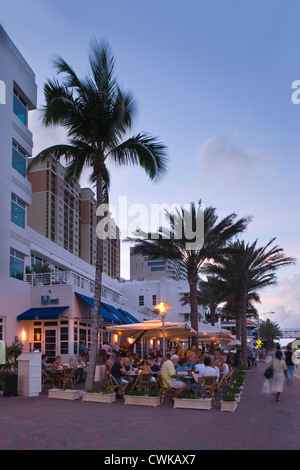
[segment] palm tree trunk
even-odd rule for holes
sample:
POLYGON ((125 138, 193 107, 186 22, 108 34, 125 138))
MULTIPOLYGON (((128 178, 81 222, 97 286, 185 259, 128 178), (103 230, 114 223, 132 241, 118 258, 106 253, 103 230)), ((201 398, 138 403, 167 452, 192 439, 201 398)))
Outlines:
POLYGON ((188 270, 188 279, 190 290, 190 310, 191 308, 190 314, 191 326, 197 333, 197 335, 192 337, 192 345, 195 345, 198 351, 198 296, 197 287, 198 279, 198 275, 197 271, 193 270, 188 270))
MULTIPOLYGON (((103 239, 97 236, 96 241, 96 261, 95 282, 94 305, 92 320, 92 329, 90 351, 88 372, 86 382, 85 388, 89 389, 93 388, 98 348, 98 340, 100 324, 100 316, 101 296, 102 284, 103 262, 103 239)), ((96 187, 97 193, 97 208, 101 205, 103 200, 102 193, 102 173, 100 172, 97 177, 96 187)), ((97 216, 97 225, 102 218, 97 216)))
POLYGON ((215 324, 215 317, 216 307, 214 306, 210 306, 210 315, 211 325, 214 326, 215 324))
POLYGON ((239 317, 240 327, 240 331, 241 337, 240 335, 241 345, 241 359, 242 367, 247 367, 247 329, 246 322, 247 300, 247 291, 246 284, 242 283, 239 290, 239 295, 237 303, 237 316, 239 317))

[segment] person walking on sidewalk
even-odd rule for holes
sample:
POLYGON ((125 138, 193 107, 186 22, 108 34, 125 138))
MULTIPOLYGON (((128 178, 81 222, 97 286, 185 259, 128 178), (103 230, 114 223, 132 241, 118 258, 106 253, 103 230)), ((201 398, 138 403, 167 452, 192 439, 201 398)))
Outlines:
POLYGON ((288 347, 287 345, 287 350, 285 354, 287 368, 286 372, 287 382, 288 385, 292 383, 293 383, 293 379, 295 367, 295 363, 293 361, 293 355, 290 344, 288 347))
POLYGON ((282 355, 282 351, 277 350, 279 351, 276 351, 275 356, 272 361, 273 375, 271 386, 272 392, 276 394, 276 403, 280 402, 279 398, 281 393, 283 392, 285 379, 285 375, 287 367, 287 366, 284 359, 283 361, 282 355))

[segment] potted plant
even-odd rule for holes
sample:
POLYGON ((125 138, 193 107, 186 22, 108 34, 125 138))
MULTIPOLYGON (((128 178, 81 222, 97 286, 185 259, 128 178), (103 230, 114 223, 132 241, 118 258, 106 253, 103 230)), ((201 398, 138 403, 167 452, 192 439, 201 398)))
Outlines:
POLYGON ((82 401, 87 402, 108 403, 110 404, 116 401, 116 394, 115 394, 110 386, 106 386, 102 391, 99 388, 95 387, 91 389, 86 389, 86 390, 82 392, 82 401))
POLYGON ((242 394, 242 390, 238 385, 234 384, 229 390, 229 392, 232 392, 236 397, 236 401, 239 402, 242 394))
POLYGON ((158 392, 154 390, 151 390, 147 393, 143 392, 145 391, 140 391, 136 389, 137 390, 132 390, 125 393, 124 398, 124 404, 127 405, 134 405, 149 406, 156 407, 161 404, 160 403, 160 396, 158 392))
POLYGON ((80 398, 81 392, 80 390, 68 389, 64 385, 58 388, 53 388, 48 390, 48 398, 60 399, 71 400, 75 400, 80 398))
POLYGON ((13 397, 17 396, 18 388, 18 374, 17 376, 18 366, 17 357, 21 354, 22 348, 16 345, 11 346, 5 346, 5 363, 0 366, 0 387, 3 391, 3 397, 13 397))
POLYGON ((235 411, 237 407, 237 403, 235 394, 231 391, 229 391, 225 394, 224 394, 221 400, 221 411, 233 412, 235 411))
POLYGON ((174 398, 174 404, 173 408, 187 408, 194 409, 211 410, 212 406, 212 398, 208 398, 196 396, 196 395, 185 393, 183 393, 174 398))

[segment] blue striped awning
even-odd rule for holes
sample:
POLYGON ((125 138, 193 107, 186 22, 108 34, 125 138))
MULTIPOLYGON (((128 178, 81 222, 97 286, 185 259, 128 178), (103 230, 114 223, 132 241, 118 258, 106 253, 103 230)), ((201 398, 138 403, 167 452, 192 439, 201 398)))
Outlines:
POLYGON ((32 308, 28 310, 17 316, 17 320, 19 321, 24 320, 49 320, 58 319, 59 315, 69 308, 69 306, 65 306, 61 307, 54 307, 36 308, 32 308))
POLYGON ((108 304, 104 303, 101 304, 113 314, 117 316, 123 323, 128 324, 132 324, 133 322, 126 316, 120 311, 114 307, 108 304))
POLYGON ((117 309, 126 316, 131 320, 132 320, 133 323, 140 323, 140 320, 137 320, 136 318, 126 311, 122 309, 117 309))
MULTIPOLYGON (((101 302, 100 310, 100 314, 104 319, 107 323, 121 324, 121 323, 118 317, 114 316, 108 308, 101 302)), ((75 294, 87 303, 90 307, 94 308, 94 299, 92 298, 76 292, 75 294)))

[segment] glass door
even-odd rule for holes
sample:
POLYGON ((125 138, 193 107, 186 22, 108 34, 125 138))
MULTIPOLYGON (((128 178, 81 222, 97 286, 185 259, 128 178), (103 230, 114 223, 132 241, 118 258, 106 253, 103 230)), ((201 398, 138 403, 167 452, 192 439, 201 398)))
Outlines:
POLYGON ((45 354, 47 355, 49 363, 53 363, 57 355, 57 332, 56 328, 45 328, 44 332, 45 336, 45 354))

